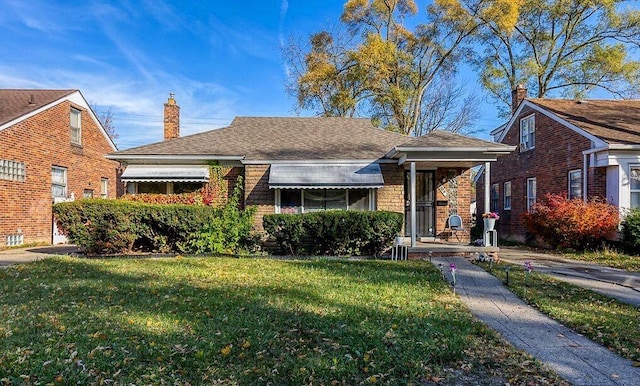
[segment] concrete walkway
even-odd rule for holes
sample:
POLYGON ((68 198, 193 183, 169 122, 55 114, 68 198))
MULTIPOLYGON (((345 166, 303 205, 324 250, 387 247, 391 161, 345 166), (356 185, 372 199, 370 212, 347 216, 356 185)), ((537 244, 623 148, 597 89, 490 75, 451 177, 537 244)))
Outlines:
POLYGON ((514 247, 501 247, 499 256, 501 260, 514 264, 523 265, 525 260, 531 261, 534 270, 581 287, 586 288, 634 306, 640 307, 640 272, 632 272, 600 265, 568 259, 561 256, 549 253, 542 253, 514 247))
POLYGON ((546 316, 528 305, 501 284, 502 282, 479 267, 460 257, 432 258, 433 264, 440 267, 446 277, 451 281, 452 277, 449 271, 449 263, 456 264, 456 292, 469 308, 473 314, 493 329, 500 333, 502 337, 516 347, 525 351, 544 363, 569 382, 575 385, 596 386, 619 385, 640 386, 640 368, 633 367, 632 362, 617 355, 546 316))
POLYGON ((25 263, 40 260, 55 255, 65 255, 78 253, 79 249, 73 245, 57 245, 55 246, 41 246, 15 249, 11 249, 0 251, 0 268, 3 267, 18 263, 25 263))

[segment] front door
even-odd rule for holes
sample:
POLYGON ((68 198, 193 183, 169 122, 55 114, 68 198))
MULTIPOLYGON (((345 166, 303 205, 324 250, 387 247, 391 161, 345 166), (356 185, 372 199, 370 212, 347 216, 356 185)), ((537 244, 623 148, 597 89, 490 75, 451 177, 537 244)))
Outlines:
MULTIPOLYGON (((416 207, 417 237, 431 237, 435 236, 435 213, 434 209, 435 195, 435 171, 416 171, 416 207)), ((409 237, 411 230, 411 189, 410 172, 406 170, 405 175, 405 236, 409 237)))

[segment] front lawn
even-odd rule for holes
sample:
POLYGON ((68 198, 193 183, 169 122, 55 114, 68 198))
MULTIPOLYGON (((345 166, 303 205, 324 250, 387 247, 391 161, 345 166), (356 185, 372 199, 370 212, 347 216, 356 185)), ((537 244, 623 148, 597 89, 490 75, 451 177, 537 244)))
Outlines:
POLYGON ((640 272, 640 256, 635 256, 629 255, 612 250, 606 249, 599 251, 593 251, 577 253, 569 253, 565 254, 566 257, 572 259, 582 261, 590 262, 634 272, 640 272))
POLYGON ((443 281, 439 272, 430 263, 326 260, 291 261, 207 258, 82 260, 65 256, 0 270, 0 383, 119 384, 353 384, 379 382, 385 384, 505 384, 566 384, 538 366, 535 361, 502 342, 468 312, 443 281))
MULTIPOLYGON (((506 283, 507 278, 506 267, 510 267, 509 274, 509 287, 514 293, 552 318, 595 341, 624 357, 632 360, 640 367, 640 308, 621 303, 613 299, 586 289, 555 279, 550 276, 533 271, 527 275, 522 266, 499 263, 493 265, 492 273, 506 283)), ((489 269, 488 263, 480 263, 485 269, 489 269)))

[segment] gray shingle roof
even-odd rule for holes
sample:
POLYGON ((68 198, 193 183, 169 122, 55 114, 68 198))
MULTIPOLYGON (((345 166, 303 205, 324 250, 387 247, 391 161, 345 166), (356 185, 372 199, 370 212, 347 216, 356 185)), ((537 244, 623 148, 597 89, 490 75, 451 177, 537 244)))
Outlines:
POLYGON ((385 154, 398 145, 408 146, 461 147, 504 146, 499 144, 443 132, 433 132, 425 137, 414 138, 401 134, 387 131, 374 127, 369 119, 357 118, 317 117, 309 118, 287 117, 236 117, 228 127, 125 150, 113 154, 121 158, 132 156, 177 155, 228 156, 245 156, 245 160, 281 160, 285 161, 302 160, 369 160, 382 158, 385 154))
POLYGON ((496 148, 508 148, 511 146, 490 141, 483 140, 466 136, 459 134, 436 130, 424 136, 413 138, 398 147, 428 147, 439 148, 444 147, 455 148, 481 148, 485 147, 496 148))
POLYGON ((640 144, 640 100, 581 100, 541 99, 528 99, 528 101, 540 106, 608 143, 627 144, 640 144))
POLYGON ((373 127, 370 120, 357 118, 287 118, 265 117, 236 117, 228 127, 117 152, 118 155, 198 155, 243 156, 251 160, 285 160, 330 159, 338 160, 353 159, 376 159, 381 157, 396 144, 406 141, 408 137, 373 127))
POLYGON ((51 90, 29 89, 0 89, 0 125, 4 124, 38 109, 48 104, 77 91, 72 89, 68 90, 51 90))

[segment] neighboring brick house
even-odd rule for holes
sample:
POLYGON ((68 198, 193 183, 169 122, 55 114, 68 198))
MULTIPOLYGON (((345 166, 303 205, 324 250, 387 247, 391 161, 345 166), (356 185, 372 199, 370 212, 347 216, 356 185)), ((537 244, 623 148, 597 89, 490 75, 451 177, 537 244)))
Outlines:
MULTIPOLYGON (((126 168, 121 176, 129 193, 170 193, 193 191, 209 181, 210 164, 226 166, 232 176, 244 175, 244 204, 258 206, 255 228, 262 229, 262 216, 271 213, 297 213, 329 209, 362 210, 385 210, 406 213, 405 235, 411 237, 413 243, 422 238, 433 239, 442 237, 448 216, 452 213, 460 213, 467 228, 470 223, 469 207, 471 196, 470 168, 509 153, 513 147, 444 132, 433 132, 424 137, 415 138, 375 128, 368 119, 346 118, 310 118, 236 117, 228 127, 179 138, 179 110, 172 95, 165 107, 165 141, 109 154, 108 158, 120 161, 126 168), (412 217, 416 226, 410 226, 412 217), (415 195, 410 193, 415 185, 415 195)), ((235 179, 227 177, 228 184, 235 179)))
POLYGON ((114 198, 116 194, 116 171, 119 163, 103 158, 106 154, 117 150, 79 90, 22 90, 2 89, 0 93, 0 208, 0 245, 19 245, 23 243, 42 242, 51 243, 53 230, 52 213, 52 201, 57 200, 66 200, 73 196, 80 198, 89 196, 114 198))
POLYGON ((623 216, 626 209, 640 207, 640 100, 588 100, 528 99, 524 88, 520 87, 513 94, 518 106, 508 123, 493 131, 495 141, 519 147, 516 151, 500 159, 490 167, 490 182, 485 184, 483 169, 477 176, 478 213, 484 210, 485 187, 489 186, 490 193, 488 203, 491 210, 499 212, 501 217, 496 226, 501 238, 522 241, 526 240, 527 234, 520 219, 533 203, 549 193, 566 195, 570 198, 588 198, 598 196, 619 207, 623 216))

